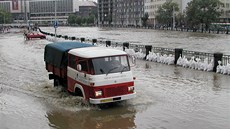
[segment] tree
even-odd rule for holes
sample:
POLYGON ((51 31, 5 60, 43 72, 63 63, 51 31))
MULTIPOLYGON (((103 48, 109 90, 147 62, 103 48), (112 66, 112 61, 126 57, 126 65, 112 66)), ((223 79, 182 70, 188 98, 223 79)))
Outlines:
POLYGON ((178 13, 176 16, 176 21, 177 25, 175 26, 180 27, 181 27, 186 24, 186 18, 184 13, 178 13))
POLYGON ((148 18, 149 18, 149 14, 147 13, 146 12, 142 18, 141 18, 143 26, 146 27, 148 18))
POLYGON ((94 15, 90 15, 88 18, 88 23, 90 24, 94 24, 95 15, 94 17, 94 15))
POLYGON ((10 13, 5 11, 5 10, 0 9, 0 24, 10 23, 12 21, 12 17, 10 13))
POLYGON ((93 11, 93 9, 89 14, 88 21, 89 19, 89 24, 94 24, 96 19, 98 18, 97 11, 93 11))
POLYGON ((85 17, 78 15, 80 16, 77 16, 74 14, 69 15, 68 20, 67 20, 70 25, 76 25, 74 24, 81 25, 85 25, 94 24, 95 16, 96 18, 96 13, 94 12, 90 12, 88 16, 83 16, 85 17))
POLYGON ((157 22, 163 25, 169 26, 171 25, 172 27, 173 17, 173 13, 179 10, 178 4, 174 2, 172 2, 172 0, 171 0, 167 2, 166 2, 161 6, 158 8, 156 18, 157 22))
POLYGON ((81 25, 82 23, 83 22, 84 22, 82 18, 78 16, 76 18, 76 24, 81 25))
POLYGON ((69 16, 67 20, 70 25, 76 24, 76 19, 77 19, 76 15, 73 14, 69 15, 69 16))
POLYGON ((188 3, 188 5, 186 9, 187 21, 190 27, 195 28, 197 26, 203 25, 202 26, 202 31, 203 33, 203 29, 204 25, 206 30, 208 30, 209 27, 212 22, 215 22, 220 15, 220 12, 218 10, 221 3, 219 0, 192 0, 192 1, 188 3))

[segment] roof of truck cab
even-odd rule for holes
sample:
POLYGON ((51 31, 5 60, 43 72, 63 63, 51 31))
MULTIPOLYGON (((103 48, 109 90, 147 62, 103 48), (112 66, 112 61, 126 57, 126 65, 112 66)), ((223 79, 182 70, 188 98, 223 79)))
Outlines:
POLYGON ((100 57, 111 56, 122 55, 126 55, 127 53, 121 50, 114 49, 102 47, 89 47, 85 48, 81 48, 73 49, 68 52, 69 53, 73 55, 76 55, 80 57, 87 58, 95 58, 100 57))

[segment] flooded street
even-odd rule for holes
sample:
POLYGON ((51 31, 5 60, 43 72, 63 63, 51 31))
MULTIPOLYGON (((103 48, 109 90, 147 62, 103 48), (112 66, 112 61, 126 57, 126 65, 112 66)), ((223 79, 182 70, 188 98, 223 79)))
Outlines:
MULTIPOLYGON (((60 88, 53 87, 53 82, 48 80, 48 74, 45 69, 44 58, 44 46, 50 42, 46 40, 36 40, 25 41, 23 37, 22 33, 10 33, 6 34, 0 34, 0 129, 29 129, 33 128, 38 129, 100 129, 130 129, 134 128, 141 129, 230 129, 230 76, 208 72, 197 71, 176 66, 138 60, 136 66, 132 67, 133 74, 137 78, 135 82, 135 88, 138 96, 134 99, 100 108, 96 106, 87 104, 82 98, 70 95, 60 88)), ((102 39, 104 40, 108 39, 114 41, 128 41, 135 43, 151 44, 157 47, 176 48, 183 48, 189 50, 195 50, 205 52, 222 52, 226 54, 230 54, 230 38, 226 35, 219 35, 209 34, 172 32, 149 30, 120 29, 116 30, 109 30, 94 28, 65 28, 59 27, 57 33, 71 36, 102 39)), ((42 28, 43 31, 50 32, 54 32, 53 28, 42 28)))
MULTIPOLYGON (((220 52, 221 52, 225 54, 230 55, 230 36, 225 34, 219 34, 197 33, 188 32, 172 31, 156 30, 148 29, 134 29, 120 28, 116 29, 100 28, 95 27, 89 28, 88 27, 84 28, 59 27, 57 30, 57 34, 72 36, 74 36, 78 38, 95 39, 106 41, 106 40, 110 40, 116 42, 127 42, 134 43, 138 44, 151 45, 154 47, 172 48, 173 49, 178 48, 182 48, 186 50, 211 53, 220 52)), ((40 28, 45 32, 54 33, 54 28, 52 27, 48 27, 44 28, 40 28)))

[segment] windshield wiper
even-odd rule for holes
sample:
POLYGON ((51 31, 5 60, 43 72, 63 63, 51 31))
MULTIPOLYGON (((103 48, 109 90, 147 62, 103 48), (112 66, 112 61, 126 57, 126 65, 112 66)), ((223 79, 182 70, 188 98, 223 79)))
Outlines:
POLYGON ((115 67, 113 68, 112 68, 108 71, 106 75, 107 75, 112 71, 120 67, 115 67))
POLYGON ((126 68, 128 70, 129 67, 128 66, 124 66, 121 71, 121 74, 126 68))
POLYGON ((103 69, 100 69, 100 71, 103 75, 105 73, 103 69))

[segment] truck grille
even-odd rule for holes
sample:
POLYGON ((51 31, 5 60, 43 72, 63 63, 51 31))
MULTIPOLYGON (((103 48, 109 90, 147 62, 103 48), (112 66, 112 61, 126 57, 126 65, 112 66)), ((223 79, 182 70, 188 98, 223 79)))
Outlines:
POLYGON ((105 97, 109 97, 123 95, 128 93, 127 87, 121 86, 120 87, 116 87, 106 88, 105 91, 105 97))

